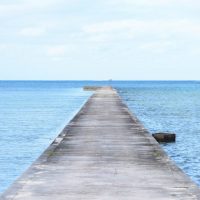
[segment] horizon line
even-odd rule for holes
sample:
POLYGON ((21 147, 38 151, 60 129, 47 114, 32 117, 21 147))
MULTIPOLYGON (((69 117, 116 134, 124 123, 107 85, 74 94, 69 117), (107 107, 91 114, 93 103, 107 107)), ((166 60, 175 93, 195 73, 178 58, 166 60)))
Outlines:
POLYGON ((85 81, 89 82, 87 81, 96 82, 115 82, 119 81, 123 82, 134 81, 159 81, 168 82, 172 81, 177 82, 186 81, 190 82, 188 81, 200 81, 200 79, 198 80, 188 79, 184 79, 176 80, 178 79, 168 80, 164 80, 148 79, 132 80, 117 79, 115 80, 116 79, 101 80, 97 80, 83 79, 77 80, 69 79, 63 80, 65 79, 60 80, 52 79, 45 79, 41 80, 33 79, 28 80, 26 79, 0 79, 0 81, 53 81, 51 82, 57 81, 58 83, 58 81, 62 82, 67 81, 65 82, 69 81, 73 81, 76 82, 80 81, 87 82, 85 81))

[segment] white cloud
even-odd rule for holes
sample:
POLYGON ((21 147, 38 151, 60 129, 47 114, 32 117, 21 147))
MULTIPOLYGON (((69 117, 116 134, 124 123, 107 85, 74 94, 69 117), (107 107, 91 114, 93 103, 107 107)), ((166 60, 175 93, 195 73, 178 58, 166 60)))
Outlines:
POLYGON ((74 57, 74 56, 78 51, 79 53, 79 49, 77 49, 77 46, 73 44, 60 44, 56 45, 53 45, 43 46, 43 54, 45 51, 45 56, 49 57, 52 61, 61 61, 67 59, 71 59, 69 58, 74 57))
POLYGON ((47 55, 51 57, 61 57, 65 56, 66 52, 66 47, 63 45, 59 45, 55 46, 51 46, 47 48, 47 55))
POLYGON ((64 5, 73 3, 75 0, 74 1, 70 0, 23 0, 21 1, 14 1, 10 3, 9 2, 5 4, 0 2, 0 16, 7 16, 19 14, 25 13, 29 13, 33 11, 38 11, 39 8, 43 9, 42 12, 45 12, 45 9, 52 8, 54 8, 54 6, 59 6, 57 5, 62 4, 64 5))
POLYGON ((24 10, 23 6, 22 6, 19 4, 5 4, 7 5, 0 4, 0 16, 8 15, 13 14, 17 12, 19 12, 19 13, 23 11, 24 10))
POLYGON ((91 24, 84 27, 83 28, 83 32, 87 34, 89 38, 94 38, 98 36, 100 38, 101 34, 104 38, 108 39, 111 38, 115 38, 117 34, 123 36, 120 38, 125 40, 124 36, 127 39, 131 39, 135 37, 145 37, 149 38, 150 37, 148 36, 161 38, 166 37, 171 37, 172 34, 174 38, 175 37, 200 37, 200 25, 198 21, 181 19, 182 20, 124 20, 112 21, 108 21, 101 23, 91 24))
POLYGON ((197 0, 109 0, 108 3, 113 4, 127 5, 140 6, 171 6, 178 6, 182 5, 187 6, 200 6, 200 2, 197 0))
POLYGON ((162 41, 157 41, 146 43, 142 43, 144 44, 140 45, 140 49, 147 51, 150 51, 156 53, 162 53, 170 49, 172 49, 176 48, 176 43, 175 43, 171 41, 164 41, 160 40, 162 41))
POLYGON ((44 35, 46 31, 46 29, 41 27, 26 27, 28 28, 23 28, 20 32, 19 30, 19 35, 29 37, 38 37, 44 35))
POLYGON ((4 50, 8 48, 8 45, 4 44, 0 44, 0 50, 4 50))

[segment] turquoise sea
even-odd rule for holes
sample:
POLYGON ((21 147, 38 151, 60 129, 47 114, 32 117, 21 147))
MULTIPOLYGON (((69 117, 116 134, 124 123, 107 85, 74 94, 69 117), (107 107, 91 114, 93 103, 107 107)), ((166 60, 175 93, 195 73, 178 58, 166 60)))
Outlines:
POLYGON ((81 89, 85 85, 110 85, 116 88, 130 109, 139 119, 151 133, 162 131, 176 132, 177 136, 177 142, 175 143, 162 145, 165 150, 178 166, 186 172, 196 183, 200 185, 200 94, 200 82, 196 81, 103 81, 99 82, 95 81, 0 81, 0 192, 2 192, 28 168, 35 159, 43 152, 92 94, 91 92, 86 92, 81 89))

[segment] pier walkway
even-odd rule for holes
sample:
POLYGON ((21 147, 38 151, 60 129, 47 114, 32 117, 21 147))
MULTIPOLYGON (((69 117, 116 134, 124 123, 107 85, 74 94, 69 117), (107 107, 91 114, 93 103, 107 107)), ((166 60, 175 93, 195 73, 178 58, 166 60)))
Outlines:
POLYGON ((159 145, 138 120, 136 117, 131 115, 129 111, 120 98, 115 90, 106 87, 97 90, 75 117, 44 153, 41 156, 0 198, 2 200, 104 200, 187 200, 200 199, 200 190, 168 157, 162 150, 159 145))

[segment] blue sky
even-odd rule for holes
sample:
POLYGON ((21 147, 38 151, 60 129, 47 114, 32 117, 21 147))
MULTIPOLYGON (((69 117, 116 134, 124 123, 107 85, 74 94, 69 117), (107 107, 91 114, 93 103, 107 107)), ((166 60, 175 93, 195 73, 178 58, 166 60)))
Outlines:
POLYGON ((122 80, 200 80, 200 74, 200 1, 194 0, 92 0, 0 0, 0 80, 7 80, 102 80, 113 79, 122 80))

